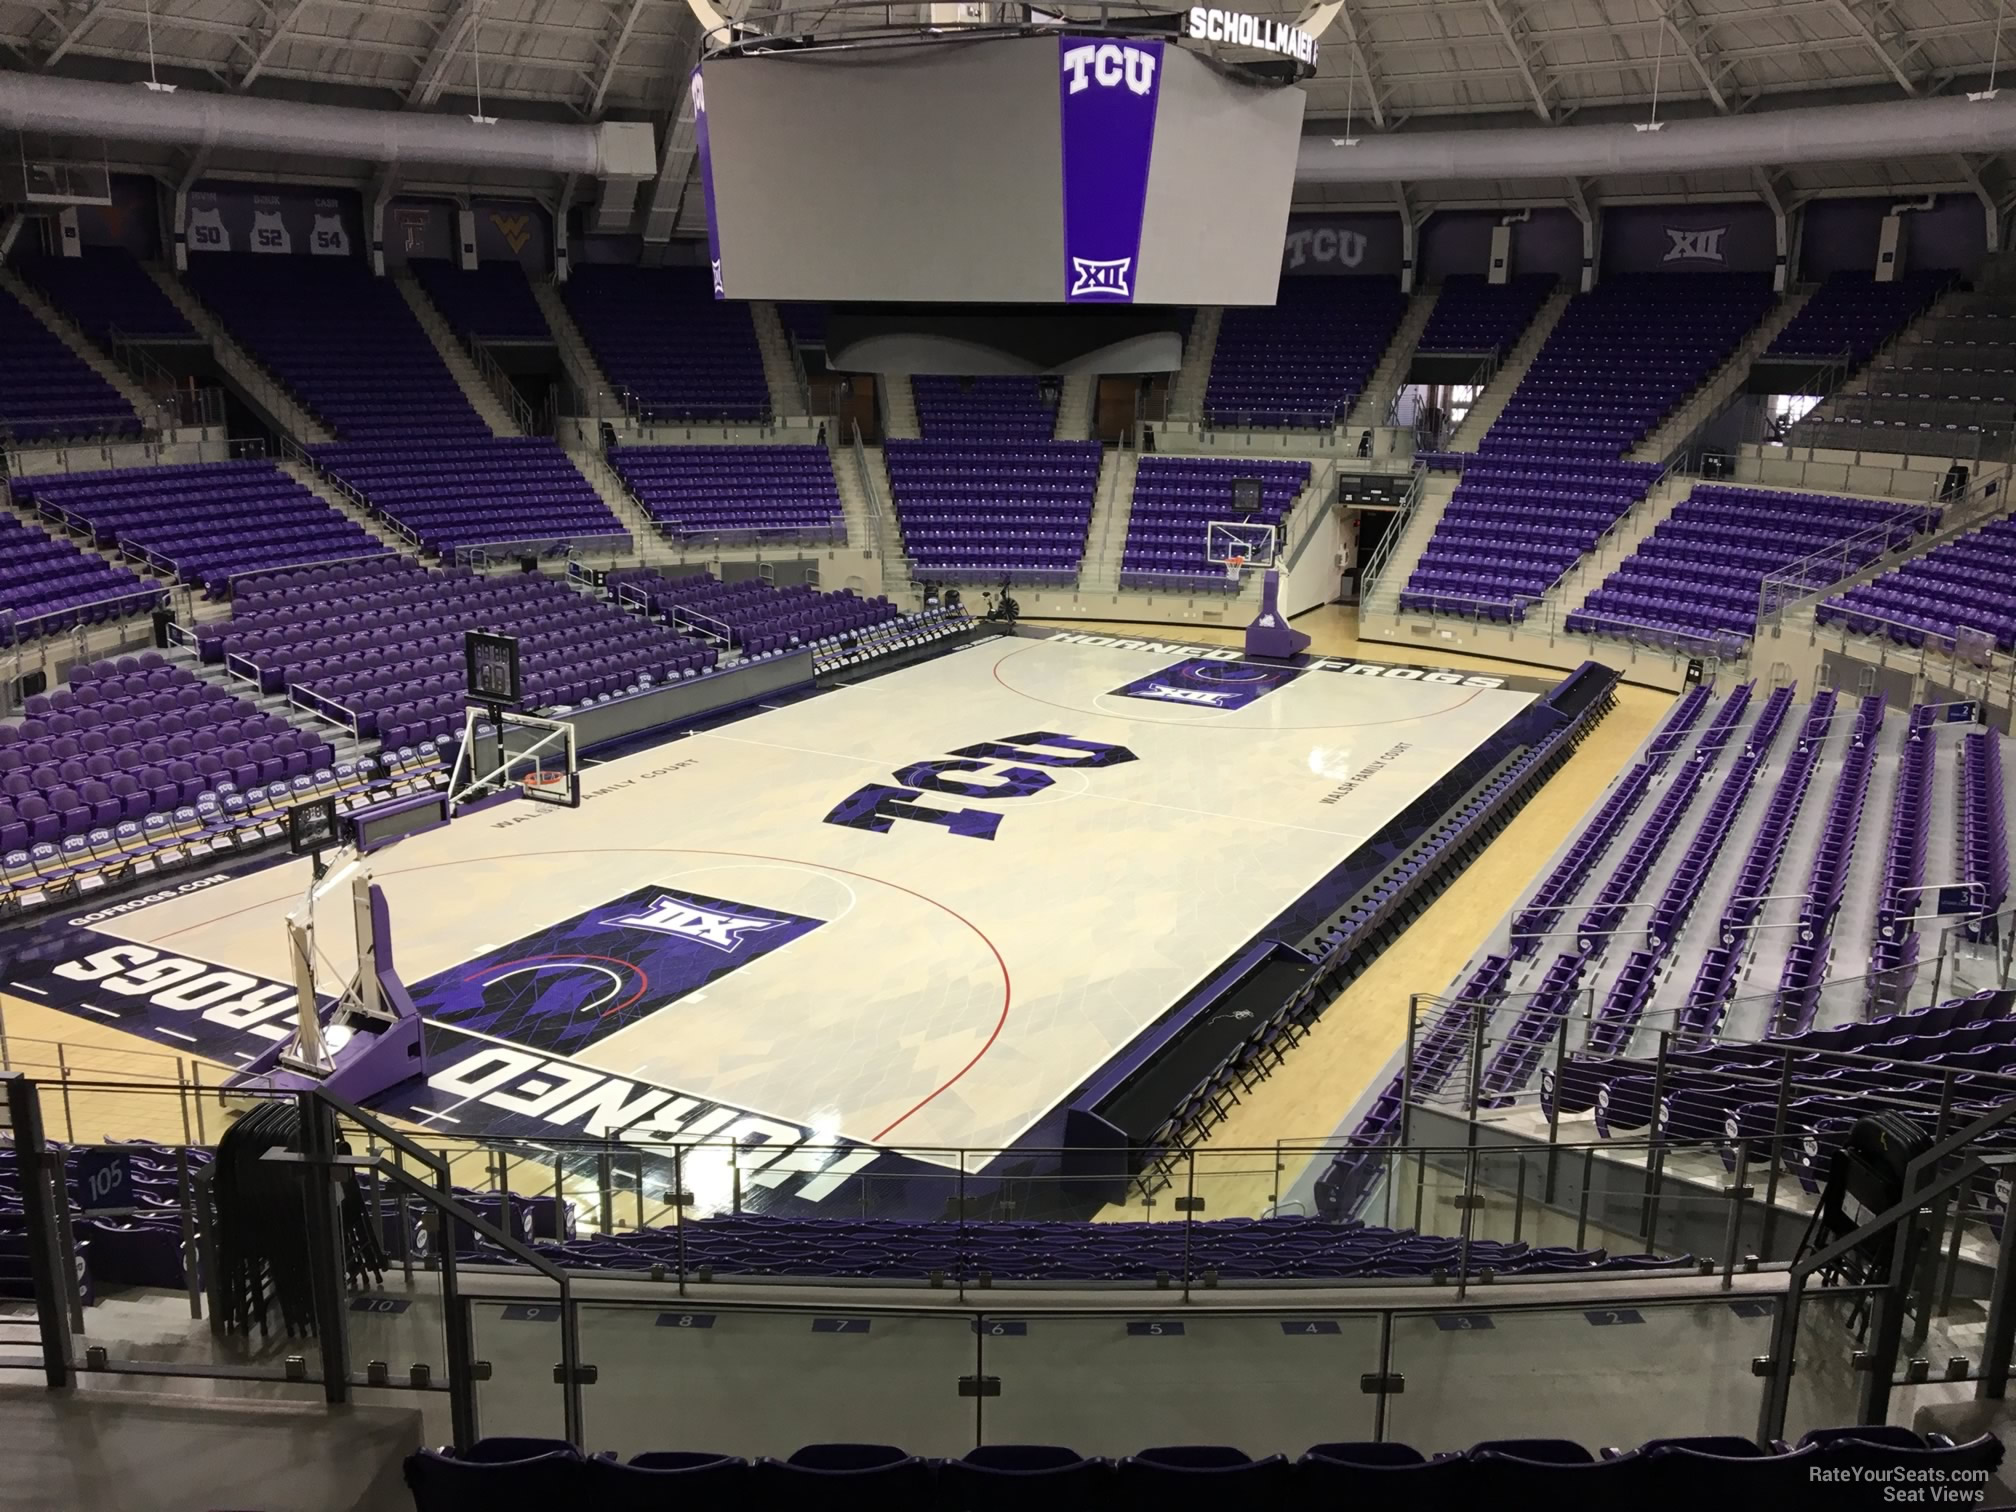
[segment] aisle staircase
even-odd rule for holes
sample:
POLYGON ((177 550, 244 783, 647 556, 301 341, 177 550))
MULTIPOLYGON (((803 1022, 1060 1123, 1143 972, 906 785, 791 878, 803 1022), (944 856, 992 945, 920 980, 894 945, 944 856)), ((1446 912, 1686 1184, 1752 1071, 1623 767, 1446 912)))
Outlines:
POLYGON ((1169 390, 1169 416, 1173 419, 1201 421, 1204 396, 1224 314, 1223 307, 1207 306, 1198 308, 1184 349, 1182 364, 1169 390))
POLYGON ((153 425, 158 406, 153 397, 122 367, 94 345, 83 331, 27 284, 11 269, 0 263, 0 287, 17 300, 45 327, 68 347, 75 356, 114 388, 145 424, 153 425))
POLYGON ((1783 298, 1724 362, 1629 454, 1633 460, 1665 461, 1700 426, 1721 412, 1735 397, 1748 378, 1753 363, 1808 302, 1815 290, 1809 289, 1783 298))
POLYGON ((1448 444, 1448 451, 1474 451, 1492 423, 1499 417, 1566 310, 1575 290, 1565 282, 1543 303, 1534 320, 1478 396, 1448 444))
POLYGON ((226 382, 253 408, 263 414, 279 432, 304 445, 326 443, 334 439, 332 433, 293 398, 267 370, 229 336, 220 322, 164 264, 144 264, 151 277, 209 344, 226 382))
POLYGON ((1390 344, 1341 425, 1347 440, 1360 436, 1365 429, 1387 424, 1439 294, 1439 286, 1414 293, 1390 344))
POLYGON ((452 329, 431 303, 410 272, 400 271, 391 279, 472 408, 479 414, 495 436, 516 436, 524 433, 479 373, 472 358, 452 329))
POLYGON ((578 394, 583 413, 595 418, 608 419, 622 416, 624 412, 620 398, 601 369, 566 307, 557 284, 549 280, 534 279, 532 283, 533 292, 555 341, 565 371, 578 394))
POLYGON ((773 415, 779 419, 807 416, 806 396, 800 386, 800 368, 775 303, 770 301, 753 301, 750 307, 770 395, 773 415))
POLYGON ((1379 577, 1361 603, 1361 611, 1393 614, 1399 611, 1399 595, 1431 538, 1460 480, 1454 475, 1430 473, 1425 476, 1420 497, 1404 524, 1395 526, 1403 532, 1385 555, 1379 577))
POLYGON ((884 374, 880 376, 884 398, 884 434, 890 439, 915 439, 922 436, 911 379, 905 374, 884 374))

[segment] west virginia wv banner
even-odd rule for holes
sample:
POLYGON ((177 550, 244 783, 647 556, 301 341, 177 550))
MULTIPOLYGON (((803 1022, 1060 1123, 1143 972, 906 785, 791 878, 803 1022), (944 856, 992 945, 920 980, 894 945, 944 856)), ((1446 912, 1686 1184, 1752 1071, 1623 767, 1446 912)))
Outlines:
POLYGON ((1163 60, 1162 42, 1097 40, 1067 36, 1059 37, 1063 205, 1066 302, 1133 302, 1163 60))

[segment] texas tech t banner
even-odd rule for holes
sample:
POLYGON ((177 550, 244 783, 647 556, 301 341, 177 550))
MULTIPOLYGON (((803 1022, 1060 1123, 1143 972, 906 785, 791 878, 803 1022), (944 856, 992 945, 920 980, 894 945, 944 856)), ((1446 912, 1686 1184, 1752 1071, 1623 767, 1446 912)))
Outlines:
POLYGON ((1059 37, 1066 302, 1129 302, 1133 300, 1165 45, 1158 41, 1113 41, 1066 36, 1059 37))

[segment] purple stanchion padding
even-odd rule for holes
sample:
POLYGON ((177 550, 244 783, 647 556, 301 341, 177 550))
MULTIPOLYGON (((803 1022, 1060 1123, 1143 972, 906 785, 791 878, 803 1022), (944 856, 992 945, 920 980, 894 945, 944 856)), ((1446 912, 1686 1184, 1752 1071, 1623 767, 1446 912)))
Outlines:
POLYGON ((382 890, 374 883, 370 888, 373 931, 377 946, 375 973, 383 1004, 395 1016, 392 1025, 382 1027, 355 1025, 349 1039, 331 1050, 332 1072, 321 1079, 282 1068, 278 1059, 292 1037, 272 1045, 244 1068, 229 1084, 238 1088, 253 1086, 269 1090, 305 1090, 317 1086, 348 1102, 360 1104, 377 1097, 406 1080, 426 1075, 426 1059, 422 1020, 395 967, 388 908, 382 890))
POLYGON ((1269 568, 1263 580, 1263 600, 1259 614, 1247 627, 1245 645, 1247 656, 1285 660, 1300 654, 1310 645, 1310 636, 1290 627, 1278 606, 1279 573, 1269 568))

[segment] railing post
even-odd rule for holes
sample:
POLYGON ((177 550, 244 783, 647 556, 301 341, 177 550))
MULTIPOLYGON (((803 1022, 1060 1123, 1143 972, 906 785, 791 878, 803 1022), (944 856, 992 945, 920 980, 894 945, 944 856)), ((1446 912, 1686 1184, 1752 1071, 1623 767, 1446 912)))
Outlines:
POLYGON ((339 1218, 341 1193, 334 1111, 311 1090, 297 1094, 303 1162, 300 1166, 310 1282, 320 1353, 325 1401, 333 1405, 348 1402, 350 1392, 348 1343, 343 1307, 346 1272, 339 1218))
MULTIPOLYGON (((71 1385, 72 1374, 63 1271, 71 1266, 70 1256, 60 1248, 51 1175, 37 1086, 20 1072, 0 1073, 0 1102, 4 1102, 23 1186, 22 1204, 31 1286, 35 1303, 45 1385, 54 1390, 71 1385)), ((60 1193, 66 1210, 68 1197, 66 1189, 60 1193)), ((60 1166, 55 1177, 59 1187, 62 1181, 60 1166)))

